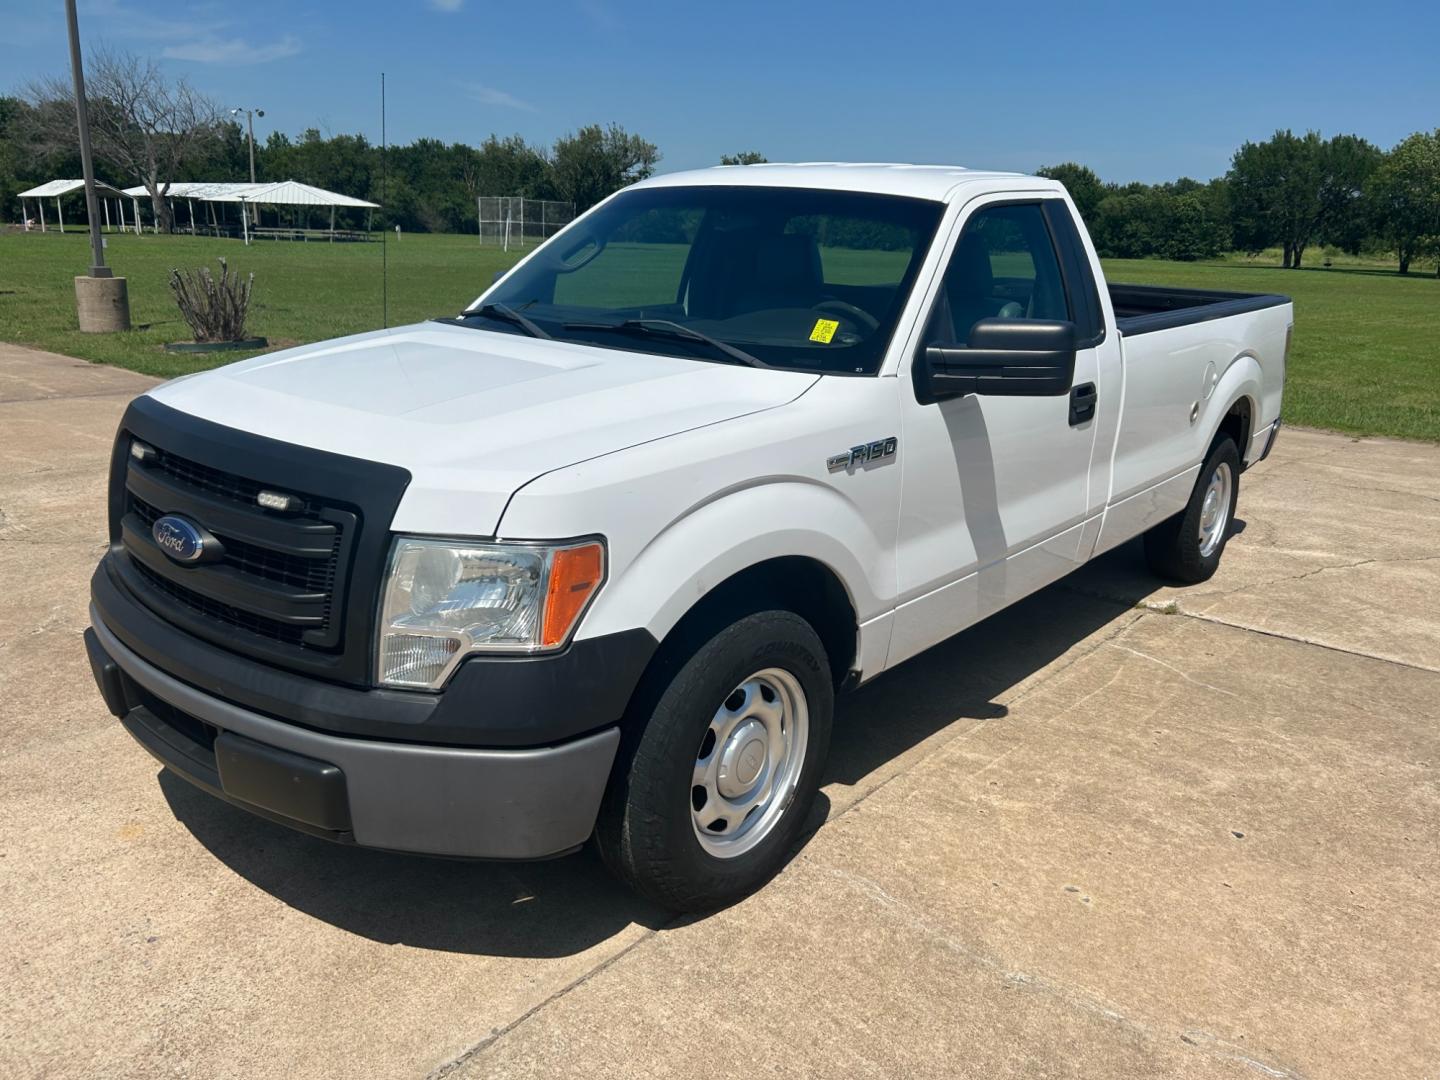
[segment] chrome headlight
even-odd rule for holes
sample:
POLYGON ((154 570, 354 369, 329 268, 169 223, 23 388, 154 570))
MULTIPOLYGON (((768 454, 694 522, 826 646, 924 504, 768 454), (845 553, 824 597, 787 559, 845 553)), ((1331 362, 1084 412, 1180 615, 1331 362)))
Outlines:
POLYGON ((605 575, 605 548, 598 540, 559 545, 486 543, 401 536, 393 542, 383 594, 377 645, 377 680, 381 685, 413 689, 438 689, 463 657, 476 652, 538 653, 563 647, 605 575))

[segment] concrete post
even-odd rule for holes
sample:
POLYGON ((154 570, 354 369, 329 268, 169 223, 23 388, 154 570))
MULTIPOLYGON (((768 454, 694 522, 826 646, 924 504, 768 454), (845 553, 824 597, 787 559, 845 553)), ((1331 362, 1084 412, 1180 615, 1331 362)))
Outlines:
POLYGON ((124 277, 97 278, 82 274, 74 279, 80 331, 89 333, 123 331, 131 328, 127 282, 124 277))

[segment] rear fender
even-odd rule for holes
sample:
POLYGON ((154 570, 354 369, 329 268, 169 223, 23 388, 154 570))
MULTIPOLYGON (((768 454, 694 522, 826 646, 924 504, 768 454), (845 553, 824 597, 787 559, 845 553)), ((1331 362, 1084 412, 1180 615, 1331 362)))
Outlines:
MULTIPOLYGON (((1207 437, 1200 453, 1202 459, 1217 436, 1226 418, 1240 401, 1248 401, 1250 416, 1250 437, 1245 442, 1251 443, 1256 432, 1270 422, 1262 418, 1260 403, 1263 399, 1263 373, 1258 360, 1254 354, 1247 352, 1238 355, 1221 375, 1209 399, 1212 408, 1206 410, 1207 437)), ((1249 460, 1249 446, 1238 446, 1242 460, 1249 460)))

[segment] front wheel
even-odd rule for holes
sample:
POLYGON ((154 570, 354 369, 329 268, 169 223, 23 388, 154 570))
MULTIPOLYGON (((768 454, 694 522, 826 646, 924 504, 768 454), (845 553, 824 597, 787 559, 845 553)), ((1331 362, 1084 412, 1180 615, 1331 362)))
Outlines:
POLYGON ((748 894, 780 870, 797 841, 816 792, 829 741, 833 706, 831 673, 822 643, 809 623, 791 612, 769 611, 745 616, 715 635, 686 660, 660 694, 624 771, 614 779, 597 827, 597 840, 608 866, 637 891, 672 910, 711 910, 748 894))
POLYGON ((1230 534, 1237 500, 1240 463, 1238 451, 1233 440, 1226 435, 1216 442, 1202 467, 1189 501, 1182 512, 1148 531, 1144 538, 1147 561, 1159 576, 1184 584, 1195 584, 1208 580, 1216 571, 1230 534))

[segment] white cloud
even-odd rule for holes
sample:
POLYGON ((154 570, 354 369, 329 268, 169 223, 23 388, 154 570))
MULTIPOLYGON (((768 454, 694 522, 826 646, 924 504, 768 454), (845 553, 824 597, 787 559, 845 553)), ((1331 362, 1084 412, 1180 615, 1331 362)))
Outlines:
POLYGON ((239 38, 224 39, 215 37, 208 37, 182 44, 164 48, 161 56, 170 59, 207 63, 239 65, 264 63, 298 54, 302 48, 300 40, 292 35, 286 35, 282 38, 268 44, 253 46, 239 38))
POLYGON ((200 35, 205 30, 201 23, 178 17, 173 10, 160 14, 154 14, 143 7, 132 7, 115 0, 90 0, 80 6, 83 19, 97 18, 104 23, 107 36, 159 41, 181 39, 200 35))
POLYGON ((435 10, 448 13, 454 13, 460 11, 463 6, 464 0, 428 0, 429 6, 435 10))
POLYGON ((499 89, 478 84, 464 84, 464 91, 470 99, 480 104, 520 110, 530 112, 538 111, 535 106, 499 89))

